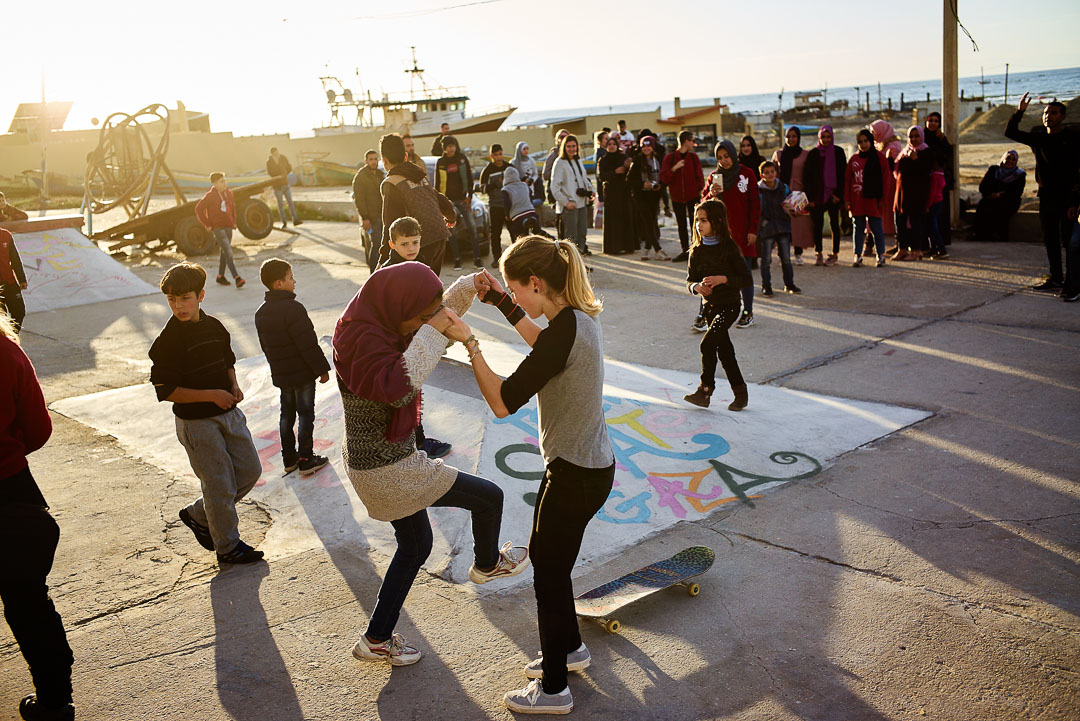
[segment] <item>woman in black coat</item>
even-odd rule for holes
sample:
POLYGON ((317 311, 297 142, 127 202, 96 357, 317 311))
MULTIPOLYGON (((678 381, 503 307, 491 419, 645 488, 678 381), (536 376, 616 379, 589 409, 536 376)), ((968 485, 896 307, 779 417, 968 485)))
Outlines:
POLYGON ((598 162, 597 174, 604 193, 604 212, 602 249, 605 254, 617 255, 632 252, 635 248, 631 210, 631 203, 627 179, 630 160, 619 148, 618 138, 614 135, 609 135, 606 141, 606 152, 598 162))
POLYGON ((817 255, 815 265, 836 265, 842 235, 840 215, 844 208, 843 192, 846 174, 846 153, 834 143, 833 130, 830 125, 824 125, 819 129, 817 146, 808 152, 804 167, 803 180, 806 195, 809 202, 809 212, 812 222, 813 238, 817 255), (828 258, 823 258, 823 227, 826 213, 828 214, 832 235, 832 251, 828 258))
POLYGON ((1019 157, 1017 151, 1010 149, 1003 155, 999 164, 989 166, 979 186, 982 197, 976 209, 974 241, 1008 240, 1008 227, 1009 221, 1019 208, 1026 181, 1026 172, 1017 165, 1019 157))

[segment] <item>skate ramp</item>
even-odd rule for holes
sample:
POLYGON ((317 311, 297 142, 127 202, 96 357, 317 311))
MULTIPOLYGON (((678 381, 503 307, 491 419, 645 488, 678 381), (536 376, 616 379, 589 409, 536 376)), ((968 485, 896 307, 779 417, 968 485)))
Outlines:
POLYGON ((29 313, 55 310, 104 301, 157 293, 158 289, 142 280, 101 250, 75 227, 65 227, 33 230, 33 223, 26 225, 26 231, 15 232, 14 237, 27 277, 28 288, 22 293, 29 313))
MULTIPOLYGON (((931 415, 925 411, 823 396, 769 386, 750 386, 750 408, 737 414, 725 410, 730 397, 718 389, 713 409, 695 409, 681 400, 698 382, 692 374, 607 361, 604 408, 616 458, 616 482, 607 501, 587 530, 577 573, 681 521, 694 521, 735 505, 750 507, 766 501, 766 493, 783 485, 812 479, 836 457, 931 415)), ((340 452, 343 429, 339 394, 335 384, 317 385, 315 451, 330 458, 333 464, 311 477, 282 476, 278 430, 278 396, 262 356, 241 360, 235 369, 246 398, 241 405, 263 464, 263 476, 249 497, 263 507, 274 521, 261 547, 271 560, 321 547, 347 545, 390 556, 395 547, 391 524, 370 519, 344 473, 340 452)), ((476 390, 471 370, 459 363, 462 350, 456 345, 424 390, 424 423, 427 434, 455 444, 447 464, 492 480, 505 491, 502 539, 526 544, 544 462, 539 454, 535 400, 506 419, 495 419, 476 390)), ((51 409, 116 437, 133 454, 187 481, 193 498, 200 489, 175 434, 170 404, 157 402, 151 385, 145 384, 59 401, 51 409)), ((468 513, 457 509, 429 509, 436 544, 425 569, 452 582, 464 583, 473 555, 468 513)), ((486 341, 485 356, 499 375, 509 375, 526 350, 486 341)), ((487 584, 477 590, 486 593, 529 581, 530 571, 517 577, 487 584)), ((331 358, 329 339, 322 339, 324 352, 331 358)))

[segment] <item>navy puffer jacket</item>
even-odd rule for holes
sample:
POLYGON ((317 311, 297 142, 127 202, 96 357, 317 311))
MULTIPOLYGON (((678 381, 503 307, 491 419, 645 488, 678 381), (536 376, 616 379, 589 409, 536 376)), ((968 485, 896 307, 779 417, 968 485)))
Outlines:
POLYGON ((265 292, 264 302, 255 313, 255 322, 260 344, 270 366, 273 385, 280 388, 306 385, 330 370, 330 366, 320 347, 311 321, 304 306, 296 300, 295 293, 283 290, 269 290, 265 292))

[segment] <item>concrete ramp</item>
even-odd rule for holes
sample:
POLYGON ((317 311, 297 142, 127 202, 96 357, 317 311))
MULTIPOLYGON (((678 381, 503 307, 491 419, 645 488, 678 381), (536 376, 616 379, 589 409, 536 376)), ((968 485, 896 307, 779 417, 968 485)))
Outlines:
MULTIPOLYGON (((606 368, 605 412, 618 463, 615 487, 585 536, 578 572, 680 521, 694 521, 722 509, 765 502, 765 493, 785 484, 811 479, 839 455, 930 416, 927 411, 821 396, 769 386, 750 386, 750 407, 741 413, 727 412, 725 394, 718 390, 715 409, 696 409, 680 399, 697 384, 692 374, 609 361, 606 368)), ((247 399, 241 404, 264 465, 264 474, 250 497, 270 512, 274 522, 261 548, 272 559, 325 546, 352 545, 391 555, 395 547, 391 525, 369 519, 343 471, 340 450, 343 428, 339 394, 335 384, 317 385, 315 449, 334 463, 311 477, 282 476, 278 430, 278 391, 271 385, 268 367, 261 356, 239 361, 236 372, 247 399)), ((425 388, 424 423, 428 434, 455 444, 448 464, 496 481, 505 492, 503 540, 527 543, 543 462, 538 449, 535 400, 507 419, 495 419, 479 396, 469 367, 445 360, 425 388)), ((157 403, 148 383, 54 402, 52 409, 115 436, 132 454, 188 480, 193 497, 200 487, 175 436, 169 404, 157 403)), ((464 582, 473 556, 468 513, 455 509, 430 509, 436 544, 426 570, 454 582, 464 582)), ((503 376, 511 372, 526 350, 486 341, 484 350, 490 364, 503 376)), ((476 589, 483 594, 528 581, 529 573, 476 589)), ((329 339, 323 338, 324 352, 331 358, 329 339)), ((455 345, 451 357, 463 352, 455 345)))
MULTIPOLYGON (((110 257, 92 242, 69 220, 67 227, 57 227, 57 222, 48 223, 51 227, 41 228, 41 223, 34 221, 21 222, 18 227, 10 226, 27 276, 28 288, 23 294, 28 312, 50 311, 73 306, 155 293, 158 289, 134 275, 130 270, 110 257)), ((81 219, 77 218, 73 221, 81 224, 81 219)))

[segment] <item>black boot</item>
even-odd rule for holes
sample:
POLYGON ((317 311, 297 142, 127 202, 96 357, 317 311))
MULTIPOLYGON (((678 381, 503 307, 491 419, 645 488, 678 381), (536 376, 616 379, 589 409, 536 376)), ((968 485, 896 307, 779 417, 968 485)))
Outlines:
POLYGON ((728 405, 728 410, 733 411, 739 411, 748 406, 748 396, 747 387, 745 384, 740 386, 731 386, 734 394, 734 400, 728 405))
POLYGON ((700 384, 694 393, 684 396, 684 400, 694 405, 705 408, 709 408, 711 396, 714 390, 714 388, 700 384))

